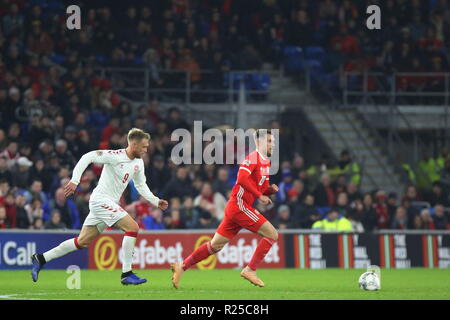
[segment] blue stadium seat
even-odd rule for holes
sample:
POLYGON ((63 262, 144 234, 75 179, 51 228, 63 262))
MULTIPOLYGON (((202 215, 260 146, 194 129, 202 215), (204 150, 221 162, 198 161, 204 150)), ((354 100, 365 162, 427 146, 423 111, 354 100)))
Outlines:
POLYGON ((240 87, 241 81, 243 81, 246 90, 251 90, 252 88, 251 78, 249 74, 241 73, 233 73, 232 76, 233 89, 238 90, 240 87))
POLYGON ((305 69, 309 68, 309 69, 313 71, 322 70, 322 67, 323 65, 321 61, 316 59, 307 59, 304 64, 305 69))
POLYGON ((51 61, 57 64, 62 64, 66 60, 66 56, 62 55, 60 55, 54 54, 56 55, 52 55, 50 58, 51 61))
POLYGON ((102 56, 96 56, 95 59, 97 62, 102 63, 106 62, 106 57, 102 56))
POLYGON ((322 47, 310 46, 311 47, 307 47, 305 51, 305 57, 308 59, 312 59, 319 60, 323 61, 325 57, 325 51, 322 47))
POLYGON ((256 73, 251 75, 252 81, 252 89, 254 90, 263 91, 267 91, 269 88, 271 83, 271 79, 268 73, 256 73))
POLYGON ((295 46, 284 46, 283 51, 283 56, 287 58, 292 57, 302 57, 303 55, 303 50, 301 47, 295 46))
POLYGON ((304 66, 304 60, 300 58, 290 58, 292 59, 288 59, 285 64, 286 70, 288 73, 291 72, 297 72, 303 70, 304 66))
POLYGON ((144 63, 144 60, 140 57, 136 57, 133 62, 135 64, 139 65, 144 63))
POLYGON ((326 206, 322 207, 316 207, 317 211, 318 211, 322 218, 325 218, 327 214, 330 209, 330 207, 326 206))

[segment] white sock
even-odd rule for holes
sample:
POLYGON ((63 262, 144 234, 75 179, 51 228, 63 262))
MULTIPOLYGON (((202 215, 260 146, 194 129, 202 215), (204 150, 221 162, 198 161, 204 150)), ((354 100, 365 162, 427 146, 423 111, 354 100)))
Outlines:
POLYGON ((47 263, 48 262, 52 260, 63 256, 71 252, 75 251, 80 248, 77 245, 77 238, 73 238, 65 241, 56 247, 44 253, 43 255, 47 263))
POLYGON ((133 251, 135 246, 136 240, 136 235, 132 236, 126 235, 131 233, 125 233, 122 243, 123 258, 122 271, 123 273, 128 272, 132 270, 132 265, 133 251))

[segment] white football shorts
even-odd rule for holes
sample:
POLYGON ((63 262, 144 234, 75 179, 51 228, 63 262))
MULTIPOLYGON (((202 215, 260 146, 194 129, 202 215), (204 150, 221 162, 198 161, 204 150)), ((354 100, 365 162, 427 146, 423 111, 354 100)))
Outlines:
POLYGON ((83 226, 96 226, 101 233, 106 226, 106 225, 110 227, 114 225, 118 221, 128 215, 128 214, 125 210, 112 200, 106 198, 100 199, 93 199, 91 198, 89 202, 89 207, 90 211, 84 222, 83 226))

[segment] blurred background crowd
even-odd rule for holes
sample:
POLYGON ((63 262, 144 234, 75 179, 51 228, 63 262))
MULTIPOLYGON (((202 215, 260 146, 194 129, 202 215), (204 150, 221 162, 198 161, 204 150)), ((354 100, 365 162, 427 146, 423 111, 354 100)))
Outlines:
MULTIPOLYGON (((121 201, 122 206, 135 217, 142 229, 214 228, 220 223, 228 196, 236 178, 237 166, 199 165, 177 166, 169 160, 173 143, 169 135, 177 128, 192 129, 177 106, 163 109, 157 96, 136 108, 122 99, 113 89, 110 80, 98 77, 95 66, 146 66, 152 70, 151 87, 177 86, 177 77, 160 75, 162 69, 194 70, 207 69, 215 71, 207 79, 192 73, 192 83, 202 86, 222 87, 223 72, 232 69, 259 70, 265 60, 281 65, 283 58, 282 46, 319 46, 325 49, 323 72, 333 73, 340 68, 348 69, 369 68, 384 72, 430 70, 434 72, 448 70, 448 50, 450 13, 448 0, 386 0, 383 11, 384 29, 369 34, 361 25, 367 3, 376 4, 382 1, 352 1, 348 0, 298 1, 224 1, 152 1, 145 5, 128 1, 112 9, 86 2, 81 31, 68 31, 65 22, 65 3, 57 1, 0 0, 0 228, 50 229, 61 228, 79 229, 88 213, 88 199, 101 173, 101 166, 92 165, 85 173, 74 197, 66 199, 61 188, 69 181, 73 167, 83 154, 94 149, 118 149, 126 146, 126 133, 132 126, 144 129, 153 136, 149 152, 144 158, 149 186, 154 193, 171 203, 166 213, 154 208, 141 199, 131 183, 121 201)), ((450 174, 450 162, 446 149, 437 158, 427 158, 433 185, 431 189, 419 190, 412 184, 400 195, 378 190, 362 193, 359 189, 362 171, 350 156, 352 150, 344 150, 337 162, 325 155, 318 163, 306 163, 302 155, 291 153, 292 139, 277 119, 260 125, 280 130, 281 169, 270 181, 280 185, 280 191, 273 196, 274 204, 268 207, 257 205, 257 209, 279 228, 328 228, 317 221, 337 222, 348 220, 353 231, 369 231, 388 228, 403 229, 449 229, 448 190, 441 180, 450 174)), ((405 79, 401 83, 407 91, 441 87, 444 81, 438 77, 433 80, 405 79)))

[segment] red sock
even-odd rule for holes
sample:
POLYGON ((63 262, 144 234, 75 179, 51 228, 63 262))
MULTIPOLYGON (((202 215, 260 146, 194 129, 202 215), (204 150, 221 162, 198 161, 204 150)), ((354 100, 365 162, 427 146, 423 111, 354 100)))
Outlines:
POLYGON ((209 242, 202 245, 198 248, 186 258, 183 262, 183 269, 186 270, 197 263, 205 259, 216 252, 213 249, 210 242, 209 242))
POLYGON ((256 269, 258 264, 263 260, 267 253, 275 242, 277 241, 272 239, 265 237, 263 238, 262 238, 257 247, 255 251, 249 264, 248 263, 249 268, 253 270, 254 272, 256 269))

